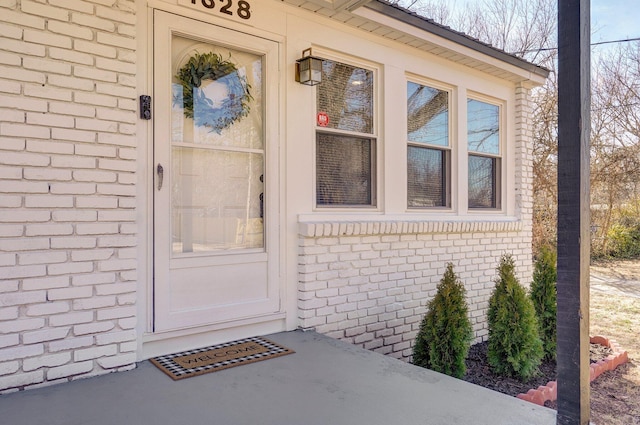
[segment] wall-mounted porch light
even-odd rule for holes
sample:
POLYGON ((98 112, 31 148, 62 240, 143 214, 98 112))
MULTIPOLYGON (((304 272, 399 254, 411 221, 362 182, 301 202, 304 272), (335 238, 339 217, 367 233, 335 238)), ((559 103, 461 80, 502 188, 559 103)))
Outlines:
POLYGON ((322 59, 313 56, 311 48, 308 48, 303 51, 301 58, 296 61, 296 81, 302 84, 313 86, 322 82, 322 59))

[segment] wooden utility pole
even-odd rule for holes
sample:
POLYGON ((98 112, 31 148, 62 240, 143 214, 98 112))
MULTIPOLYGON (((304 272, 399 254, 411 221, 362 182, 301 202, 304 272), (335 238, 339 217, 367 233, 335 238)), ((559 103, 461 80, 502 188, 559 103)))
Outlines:
POLYGON ((590 419, 589 332, 590 192, 590 10, 590 0, 558 0, 558 115, 558 246, 557 317, 557 364, 558 402, 557 425, 587 425, 590 419))

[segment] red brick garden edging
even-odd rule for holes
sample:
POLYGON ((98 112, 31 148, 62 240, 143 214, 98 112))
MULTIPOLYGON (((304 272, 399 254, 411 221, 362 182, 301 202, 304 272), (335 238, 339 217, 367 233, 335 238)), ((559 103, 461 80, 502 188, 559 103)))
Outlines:
MULTIPOLYGON (((590 365, 590 382, 594 380, 604 372, 609 370, 613 370, 621 364, 628 362, 628 355, 627 351, 623 350, 616 341, 600 336, 590 337, 590 343, 602 345, 611 349, 614 352, 606 358, 590 365)), ((550 381, 547 385, 538 387, 537 389, 531 389, 526 393, 517 394, 517 398, 543 406, 546 401, 553 401, 557 400, 557 381, 550 381)))

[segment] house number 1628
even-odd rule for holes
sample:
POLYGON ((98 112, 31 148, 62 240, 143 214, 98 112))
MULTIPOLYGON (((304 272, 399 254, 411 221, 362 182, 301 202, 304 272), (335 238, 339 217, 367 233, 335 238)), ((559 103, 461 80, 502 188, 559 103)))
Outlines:
MULTIPOLYGON (((249 2, 245 0, 239 0, 234 6, 234 0, 217 0, 221 3, 220 7, 219 12, 224 14, 233 16, 234 12, 239 18, 247 20, 251 18, 251 6, 249 2)), ((208 9, 215 9, 216 5, 216 0, 199 0, 202 6, 208 9)), ((191 0, 191 4, 197 4, 198 0, 191 0)))

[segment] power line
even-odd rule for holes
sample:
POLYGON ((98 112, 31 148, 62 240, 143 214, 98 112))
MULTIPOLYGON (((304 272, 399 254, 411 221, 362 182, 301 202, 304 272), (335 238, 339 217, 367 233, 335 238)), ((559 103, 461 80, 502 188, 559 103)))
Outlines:
POLYGON ((591 43, 591 46, 606 44, 618 43, 636 41, 640 41, 640 37, 636 37, 638 38, 631 38, 618 40, 606 41, 599 42, 595 43, 591 43))
MULTIPOLYGON (((589 45, 594 46, 608 44, 621 43, 625 42, 640 41, 640 37, 635 38, 631 38, 605 41, 592 43, 589 45)), ((517 52, 513 52, 513 54, 520 54, 537 52, 557 50, 557 47, 552 47, 548 48, 544 48, 527 50, 517 52)))

